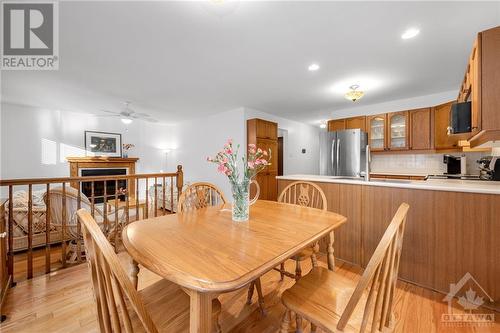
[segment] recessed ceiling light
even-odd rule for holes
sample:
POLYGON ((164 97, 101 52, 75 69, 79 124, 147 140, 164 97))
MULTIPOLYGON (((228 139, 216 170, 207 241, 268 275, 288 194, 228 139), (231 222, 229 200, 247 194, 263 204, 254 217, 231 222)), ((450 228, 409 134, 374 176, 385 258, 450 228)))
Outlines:
POLYGON ((308 70, 311 71, 316 71, 321 67, 318 64, 314 63, 313 63, 309 65, 308 70))
POLYGON ((409 39, 413 38, 419 34, 420 30, 416 28, 410 28, 406 30, 401 36, 402 39, 409 39))

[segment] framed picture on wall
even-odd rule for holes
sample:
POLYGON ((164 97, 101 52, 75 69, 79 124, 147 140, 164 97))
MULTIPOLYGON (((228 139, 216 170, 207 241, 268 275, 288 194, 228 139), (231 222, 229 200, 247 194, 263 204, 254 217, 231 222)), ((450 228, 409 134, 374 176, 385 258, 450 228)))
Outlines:
POLYGON ((117 133, 112 133, 92 131, 85 131, 85 148, 87 156, 97 156, 118 157, 122 157, 122 151, 121 134, 117 133))

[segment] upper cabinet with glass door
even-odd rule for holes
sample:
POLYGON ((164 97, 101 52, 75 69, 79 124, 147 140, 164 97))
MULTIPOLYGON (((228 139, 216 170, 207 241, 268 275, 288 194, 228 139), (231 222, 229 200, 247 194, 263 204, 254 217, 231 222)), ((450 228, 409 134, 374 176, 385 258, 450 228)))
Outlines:
POLYGON ((404 150, 408 149, 408 119, 408 112, 403 112, 389 113, 387 118, 388 122, 388 150, 404 150))
POLYGON ((387 145, 386 144, 386 124, 387 114, 380 114, 382 115, 369 116, 367 117, 368 133, 369 144, 372 151, 382 151, 386 150, 387 145))

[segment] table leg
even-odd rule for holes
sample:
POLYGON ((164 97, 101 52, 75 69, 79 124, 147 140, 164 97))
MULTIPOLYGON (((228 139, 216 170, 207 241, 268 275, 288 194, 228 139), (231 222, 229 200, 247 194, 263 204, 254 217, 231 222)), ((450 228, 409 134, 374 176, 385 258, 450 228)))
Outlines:
POLYGON ((333 245, 334 243, 334 233, 332 230, 329 234, 329 241, 327 251, 328 257, 327 255, 328 265, 328 269, 332 271, 334 271, 335 266, 334 251, 333 245))
POLYGON ((129 277, 131 280, 136 290, 137 290, 138 284, 138 278, 139 268, 138 264, 134 259, 130 258, 129 265, 129 277))
POLYGON ((190 333, 210 333, 212 326, 212 295, 192 290, 190 293, 190 333))

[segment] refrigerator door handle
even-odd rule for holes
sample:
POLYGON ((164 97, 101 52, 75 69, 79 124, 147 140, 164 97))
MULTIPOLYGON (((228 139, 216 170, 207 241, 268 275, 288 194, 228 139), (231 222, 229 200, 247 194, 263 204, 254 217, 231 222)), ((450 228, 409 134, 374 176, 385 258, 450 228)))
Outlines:
POLYGON ((334 139, 332 140, 331 149, 331 165, 333 168, 334 160, 334 154, 336 146, 336 140, 334 139))
POLYGON ((336 172, 337 174, 335 175, 338 175, 339 166, 340 150, 340 139, 337 139, 337 145, 336 149, 337 147, 336 156, 336 172))

